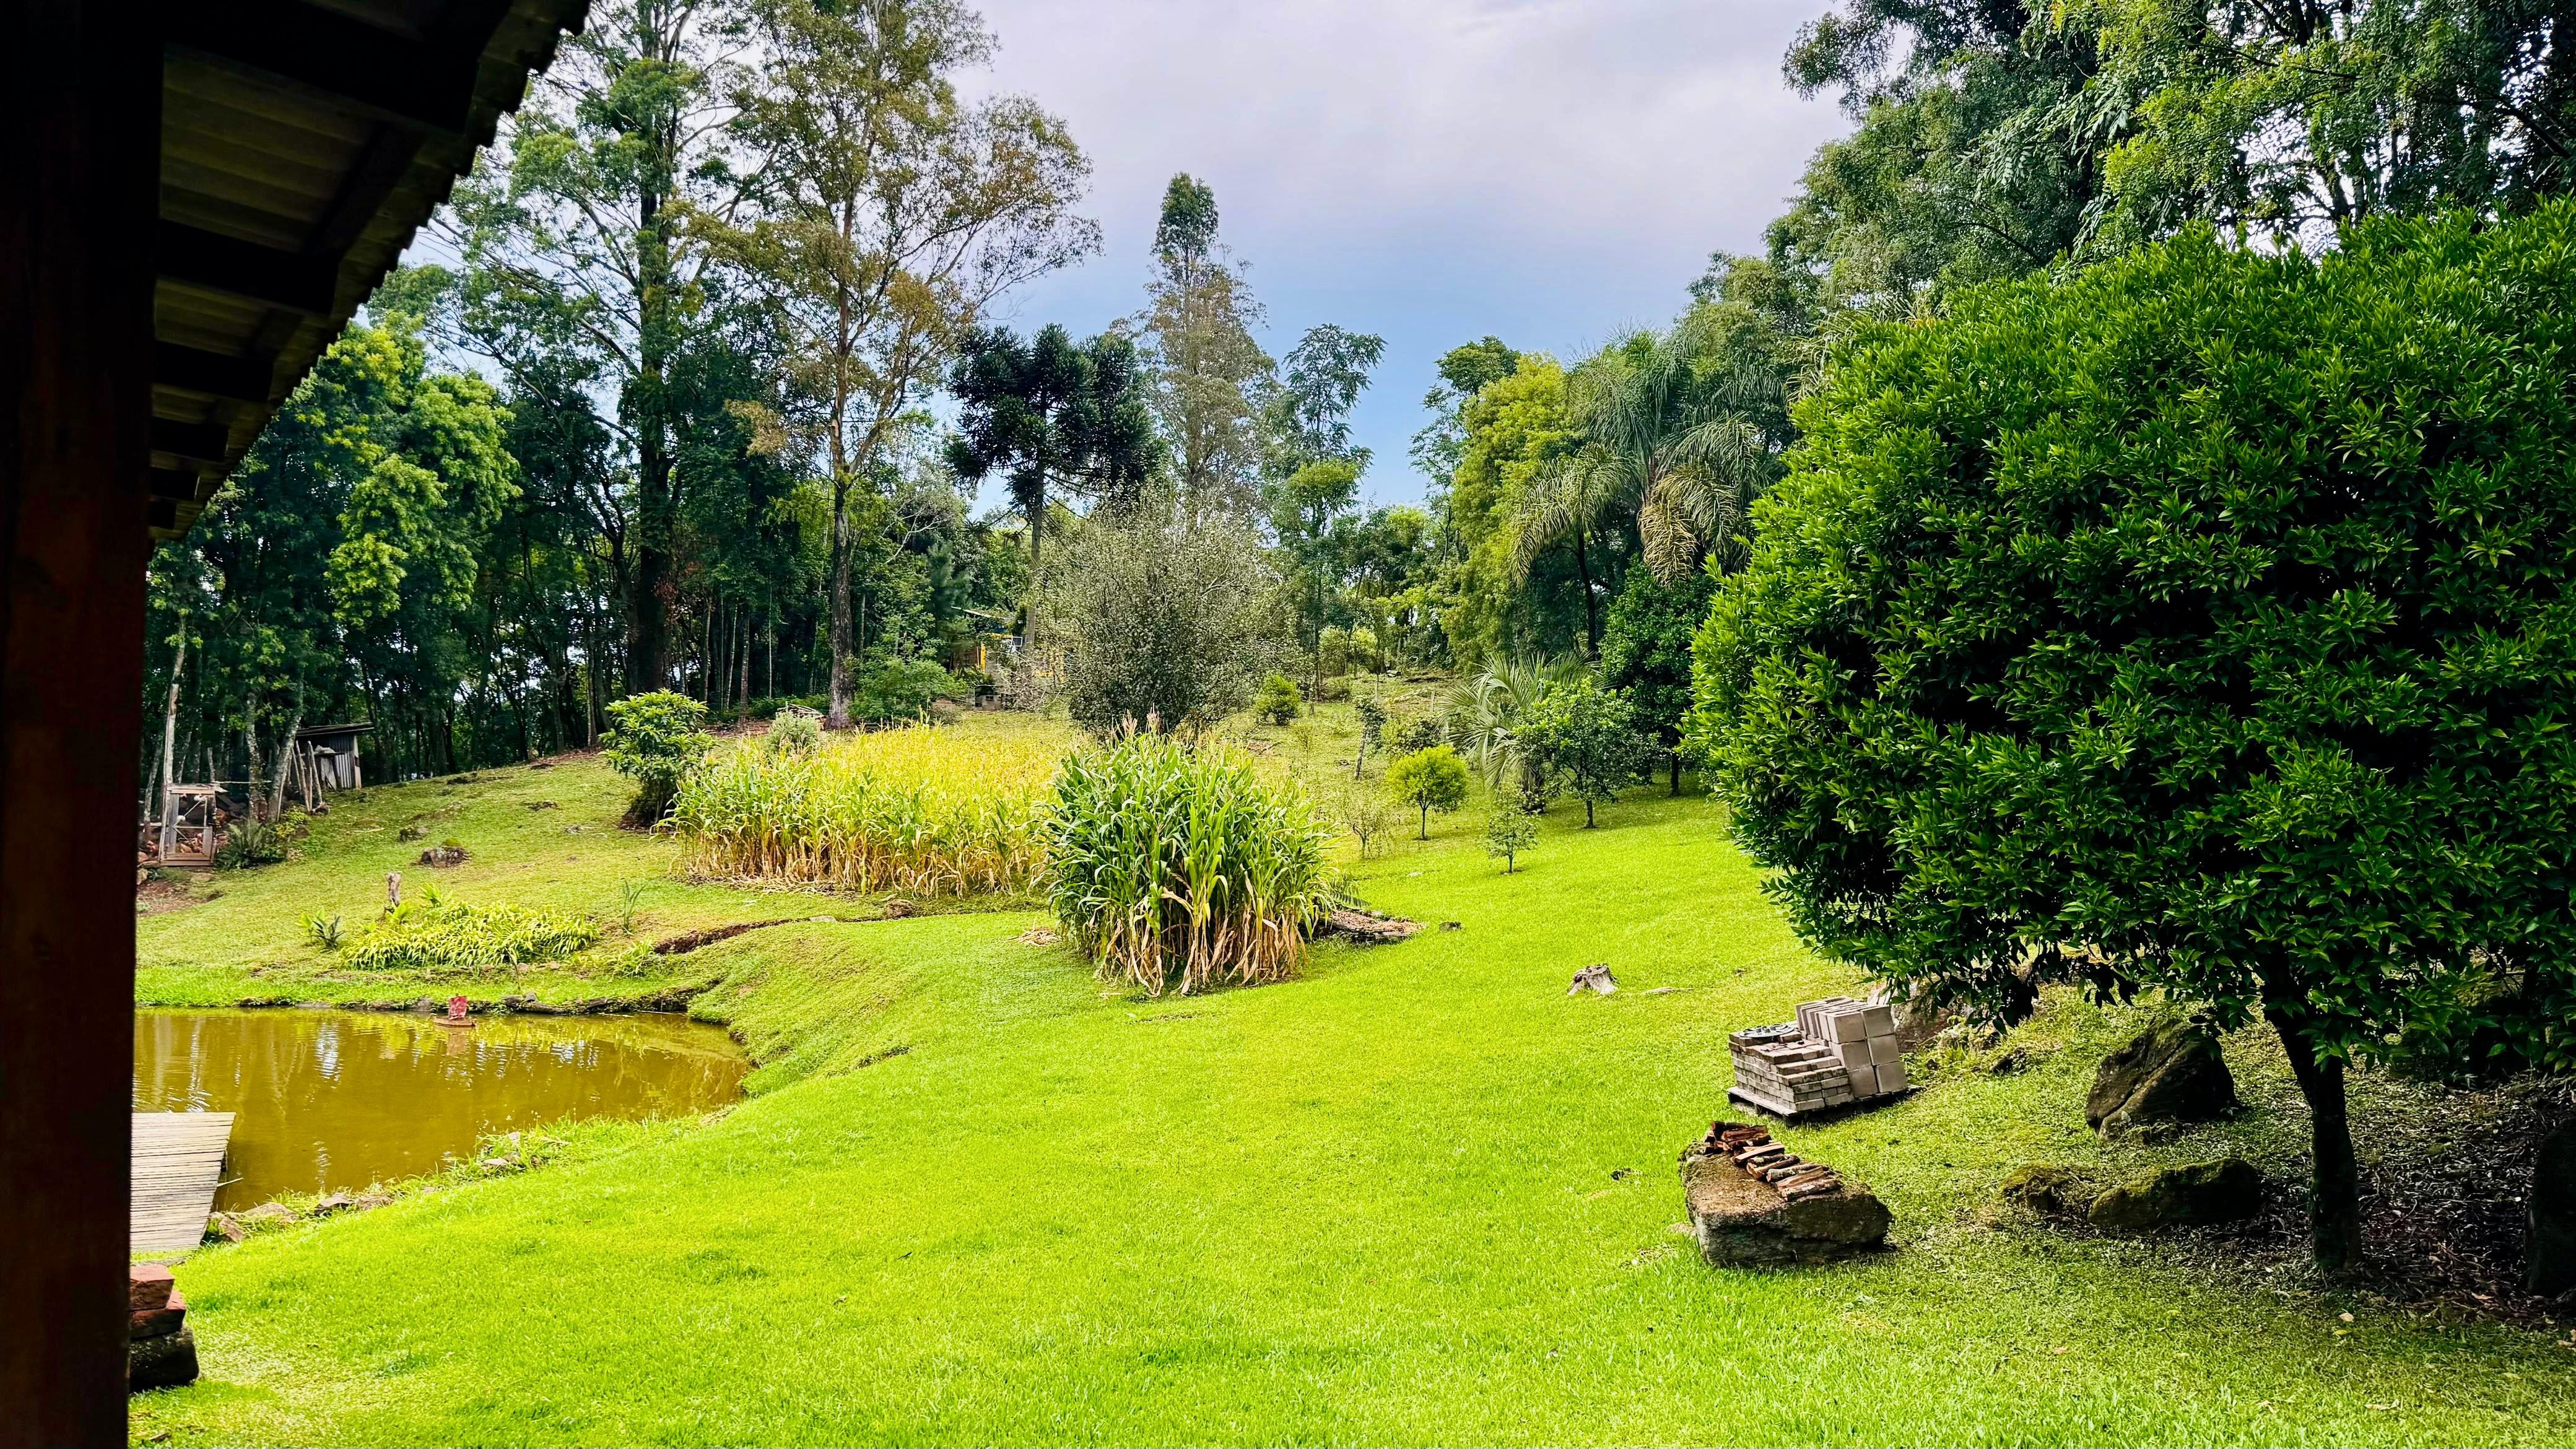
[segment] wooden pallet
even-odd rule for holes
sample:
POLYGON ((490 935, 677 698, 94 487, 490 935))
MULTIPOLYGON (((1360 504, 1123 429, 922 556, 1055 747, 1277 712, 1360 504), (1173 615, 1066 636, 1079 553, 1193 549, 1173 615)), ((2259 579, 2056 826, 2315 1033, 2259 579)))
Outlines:
POLYGON ((183 1113, 135 1113, 132 1117, 132 1183, 130 1197, 130 1247, 135 1254, 181 1252, 197 1247, 203 1240, 226 1154, 234 1115, 228 1112, 187 1112, 183 1113))

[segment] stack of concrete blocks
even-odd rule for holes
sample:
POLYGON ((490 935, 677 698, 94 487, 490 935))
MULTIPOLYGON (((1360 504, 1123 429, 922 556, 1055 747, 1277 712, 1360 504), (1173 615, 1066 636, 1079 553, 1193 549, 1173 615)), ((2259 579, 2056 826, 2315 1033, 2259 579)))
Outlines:
POLYGON ((192 1332, 185 1326, 186 1303, 176 1290, 171 1271, 161 1264, 133 1264, 129 1270, 129 1389, 136 1390, 173 1387, 195 1381, 199 1372, 192 1332))
POLYGON ((1892 1008, 1841 996, 1800 1004, 1795 1021, 1737 1032, 1729 1037, 1736 1082, 1731 1097, 1782 1117, 1792 1117, 1904 1091, 1907 1085, 1892 1008))

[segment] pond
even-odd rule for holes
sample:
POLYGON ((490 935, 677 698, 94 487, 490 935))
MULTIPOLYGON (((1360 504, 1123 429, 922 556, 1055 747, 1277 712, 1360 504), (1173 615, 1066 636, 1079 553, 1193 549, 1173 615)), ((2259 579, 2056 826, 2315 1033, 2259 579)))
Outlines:
POLYGON ((138 1010, 135 1021, 134 1111, 230 1111, 236 1114, 218 1210, 239 1210, 288 1192, 329 1193, 436 1171, 447 1158, 471 1153, 479 1135, 525 1130, 569 1118, 674 1116, 697 1113, 737 1099, 749 1064, 723 1030, 672 1014, 478 1017, 467 1027, 448 1027, 427 1015, 277 1009, 200 1011, 138 1010))

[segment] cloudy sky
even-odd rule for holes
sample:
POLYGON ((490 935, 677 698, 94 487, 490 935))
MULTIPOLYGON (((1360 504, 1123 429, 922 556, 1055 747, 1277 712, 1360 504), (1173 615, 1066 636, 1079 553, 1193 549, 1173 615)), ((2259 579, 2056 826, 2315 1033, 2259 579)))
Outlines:
POLYGON ((1207 0, 981 0, 1001 50, 985 85, 1030 95, 1065 120, 1096 166, 1090 211, 1104 227, 1104 253, 1015 295, 1008 320, 1025 329, 1056 320, 1085 335, 1139 308, 1159 196, 1172 173, 1186 170, 1214 186, 1223 230, 1270 315, 1265 345, 1277 356, 1307 327, 1326 320, 1386 337, 1387 358, 1355 421, 1376 455, 1366 491, 1380 502, 1419 497, 1423 485, 1404 460, 1436 358, 1450 346, 1491 333, 1520 348, 1576 354, 1623 328, 1668 320, 1712 249, 1753 250, 1815 146, 1845 128, 1829 98, 1802 102, 1781 83, 1779 57, 1822 0, 1316 0, 1260 5, 1207 0))

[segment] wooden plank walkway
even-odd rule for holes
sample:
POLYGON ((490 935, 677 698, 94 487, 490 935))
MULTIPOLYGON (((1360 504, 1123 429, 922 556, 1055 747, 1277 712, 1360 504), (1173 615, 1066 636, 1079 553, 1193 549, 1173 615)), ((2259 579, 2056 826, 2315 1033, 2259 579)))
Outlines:
POLYGON ((193 1112, 185 1113, 135 1113, 132 1117, 132 1168, 130 1246, 137 1253, 178 1252, 196 1248, 203 1239, 223 1165, 234 1115, 228 1112, 193 1112))

